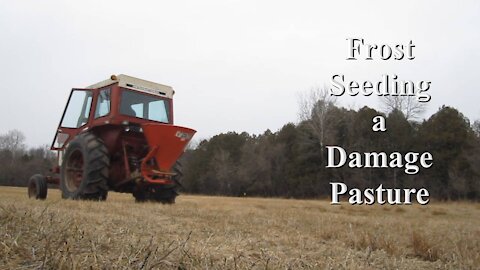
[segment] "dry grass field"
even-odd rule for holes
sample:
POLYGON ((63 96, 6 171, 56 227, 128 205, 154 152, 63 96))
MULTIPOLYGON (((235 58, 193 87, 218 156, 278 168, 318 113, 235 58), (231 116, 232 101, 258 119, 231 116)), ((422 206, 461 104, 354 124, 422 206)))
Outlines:
POLYGON ((150 203, 137 204, 129 194, 110 193, 107 202, 72 201, 62 200, 58 191, 50 188, 48 199, 44 201, 28 200, 25 188, 13 188, 1 187, 0 192, 0 269, 182 269, 414 269, 480 269, 480 204, 466 203, 431 203, 427 206, 331 206, 328 201, 192 196, 179 196, 175 205, 165 205, 150 203))

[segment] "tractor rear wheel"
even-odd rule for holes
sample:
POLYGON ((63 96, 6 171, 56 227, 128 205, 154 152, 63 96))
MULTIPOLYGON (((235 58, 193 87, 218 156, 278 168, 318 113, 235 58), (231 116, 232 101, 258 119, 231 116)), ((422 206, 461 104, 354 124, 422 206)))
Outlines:
POLYGON ((108 177, 110 161, 107 149, 101 139, 90 133, 79 134, 74 140, 72 140, 69 144, 66 150, 63 162, 61 168, 61 178, 60 185, 63 198, 74 199, 99 200, 106 200, 108 192, 108 177))
POLYGON ((135 198, 136 202, 159 202, 165 204, 175 204, 175 199, 178 194, 175 189, 175 186, 155 185, 148 185, 139 187, 132 193, 135 198))
POLYGON ((176 174, 173 178, 173 184, 167 185, 151 185, 137 186, 132 195, 135 197, 136 202, 144 202, 148 201, 155 202, 159 202, 165 204, 174 204, 176 198, 179 194, 177 193, 177 189, 180 185, 180 180, 183 175, 181 168, 181 164, 177 161, 172 170, 176 174))
POLYGON ((47 191, 48 189, 47 184, 46 177, 40 174, 35 174, 29 179, 28 184, 28 194, 29 198, 33 198, 42 200, 46 199, 47 195, 47 191))

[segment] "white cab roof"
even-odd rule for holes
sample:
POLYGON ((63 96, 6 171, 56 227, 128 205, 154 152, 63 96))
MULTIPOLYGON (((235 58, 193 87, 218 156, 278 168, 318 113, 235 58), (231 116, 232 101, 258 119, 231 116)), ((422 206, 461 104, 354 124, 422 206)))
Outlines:
POLYGON ((174 91, 172 87, 133 77, 123 74, 118 75, 113 75, 108 79, 95 84, 91 85, 85 88, 92 89, 96 89, 116 83, 121 87, 127 88, 152 94, 160 96, 169 98, 173 98, 174 91))

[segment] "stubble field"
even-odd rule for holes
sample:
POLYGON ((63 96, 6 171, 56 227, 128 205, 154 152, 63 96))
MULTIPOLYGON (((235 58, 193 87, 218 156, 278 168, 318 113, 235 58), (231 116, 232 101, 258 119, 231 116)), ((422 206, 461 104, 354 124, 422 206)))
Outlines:
POLYGON ((426 206, 351 206, 345 203, 340 206, 332 206, 325 200, 299 200, 194 196, 183 195, 178 197, 176 205, 164 205, 152 203, 135 203, 132 196, 128 194, 110 193, 107 202, 74 201, 62 200, 57 190, 51 188, 46 201, 28 200, 25 188, 0 187, 0 269, 82 269, 86 268, 103 269, 357 269, 480 269, 480 203, 431 203, 426 206))

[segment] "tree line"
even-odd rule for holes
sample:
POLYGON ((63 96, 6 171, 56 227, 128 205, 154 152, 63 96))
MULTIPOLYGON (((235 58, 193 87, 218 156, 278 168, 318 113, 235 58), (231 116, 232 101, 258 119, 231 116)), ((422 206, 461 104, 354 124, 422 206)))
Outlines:
POLYGON ((389 111, 385 113, 366 106, 357 110, 340 107, 322 91, 318 91, 303 101, 300 114, 302 119, 298 124, 288 123, 276 132, 267 131, 259 135, 231 132, 223 133, 202 141, 193 149, 188 150, 182 158, 184 166, 184 190, 190 193, 196 193, 235 196, 271 196, 299 198, 316 198, 329 196, 331 190, 329 182, 344 182, 348 186, 362 189, 375 188, 380 184, 388 188, 427 188, 432 198, 451 200, 463 199, 480 200, 480 122, 472 123, 456 109, 448 106, 443 106, 428 119, 421 121, 414 120, 424 109, 421 104, 399 98, 386 98, 383 103, 389 111), (327 160, 326 146, 340 146, 350 152, 399 152, 403 154, 411 151, 421 153, 428 151, 433 155, 433 166, 414 175, 405 174, 403 168, 350 168, 346 166, 339 168, 326 168, 327 160), (372 118, 380 114, 386 118, 387 132, 372 132, 372 118))
POLYGON ((30 177, 35 174, 47 172, 53 166, 55 158, 55 154, 51 151, 47 145, 36 147, 27 147, 25 144, 25 135, 20 131, 16 130, 12 130, 0 135, 0 185, 13 186, 26 186, 30 177))

